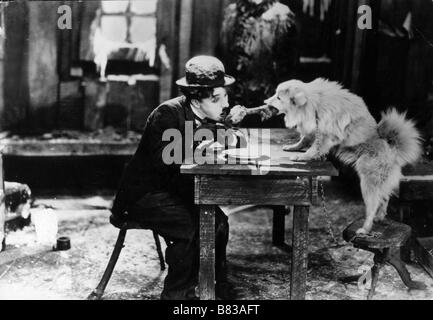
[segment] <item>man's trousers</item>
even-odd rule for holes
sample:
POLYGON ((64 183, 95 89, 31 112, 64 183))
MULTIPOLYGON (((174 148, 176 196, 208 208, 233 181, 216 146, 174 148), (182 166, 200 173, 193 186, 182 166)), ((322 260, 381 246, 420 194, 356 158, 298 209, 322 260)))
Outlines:
MULTIPOLYGON (((146 227, 155 231, 166 240, 167 246, 165 258, 168 265, 168 273, 165 279, 161 299, 180 300, 195 299, 195 288, 198 284, 199 258, 199 207, 189 201, 185 201, 179 197, 163 192, 144 195, 129 211, 128 219, 136 220, 146 227)), ((215 213, 216 269, 217 286, 226 281, 226 249, 229 233, 228 218, 218 206, 215 213)))

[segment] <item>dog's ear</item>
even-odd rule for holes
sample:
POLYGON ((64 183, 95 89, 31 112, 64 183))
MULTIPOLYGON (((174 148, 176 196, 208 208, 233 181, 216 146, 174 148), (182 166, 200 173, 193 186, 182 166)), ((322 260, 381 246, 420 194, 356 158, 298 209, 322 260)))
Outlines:
POLYGON ((294 101, 296 106, 301 107, 305 106, 305 105, 307 102, 307 98, 304 92, 302 91, 298 91, 294 96, 294 101))

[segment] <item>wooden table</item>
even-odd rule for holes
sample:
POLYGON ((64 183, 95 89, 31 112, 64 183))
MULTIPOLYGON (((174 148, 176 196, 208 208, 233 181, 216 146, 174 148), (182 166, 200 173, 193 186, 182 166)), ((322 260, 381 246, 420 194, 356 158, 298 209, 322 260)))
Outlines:
POLYGON ((270 159, 264 160, 259 163, 235 164, 198 164, 184 163, 181 167, 181 173, 195 175, 195 203, 200 206, 200 260, 199 283, 200 300, 215 299, 215 205, 269 205, 274 207, 274 232, 273 237, 274 243, 284 242, 284 206, 294 206, 293 219, 291 280, 290 285, 290 299, 305 299, 307 266, 308 242, 308 220, 310 207, 317 195, 317 176, 338 176, 337 170, 328 162, 313 161, 309 162, 293 162, 288 159, 288 153, 282 150, 283 145, 295 142, 296 136, 293 132, 286 129, 242 129, 245 136, 249 136, 253 141, 257 141, 259 136, 270 136, 270 141, 262 140, 262 149, 269 151, 270 159))

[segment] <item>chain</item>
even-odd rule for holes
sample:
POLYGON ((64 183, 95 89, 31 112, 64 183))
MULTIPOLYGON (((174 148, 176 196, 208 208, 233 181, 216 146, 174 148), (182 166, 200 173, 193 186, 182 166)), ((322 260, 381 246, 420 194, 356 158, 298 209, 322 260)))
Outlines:
MULTIPOLYGON (((331 220, 329 214, 329 213, 326 207, 326 201, 323 184, 322 180, 318 178, 319 190, 320 193, 322 210, 325 216, 329 235, 331 236, 332 240, 336 245, 338 242, 333 231, 332 226, 331 220)), ((314 144, 315 142, 317 146, 317 151, 319 152, 319 156, 321 161, 325 161, 325 155, 321 154, 320 150, 321 148, 319 136, 320 135, 319 128, 318 117, 317 110, 315 115, 316 119, 315 138, 314 144)))
POLYGON ((323 183, 319 178, 319 185, 321 200, 321 204, 323 213, 324 213, 327 225, 328 232, 332 239, 332 242, 337 245, 338 243, 338 241, 336 237, 332 228, 332 224, 330 216, 326 206, 326 200, 324 190, 323 183))
MULTIPOLYGON (((322 210, 325 216, 328 232, 331 238, 332 238, 332 242, 337 246, 339 245, 338 241, 336 237, 332 228, 332 221, 326 206, 326 201, 323 183, 321 179, 318 178, 319 190, 320 193, 322 210)), ((319 154, 319 157, 321 161, 325 161, 327 156, 321 153, 321 148, 320 139, 318 139, 318 138, 320 134, 319 127, 319 123, 317 111, 316 112, 315 117, 316 117, 315 140, 314 144, 315 142, 317 145, 317 150, 319 154)))
POLYGON ((321 152, 321 148, 320 139, 318 139, 318 138, 320 134, 319 129, 319 125, 318 114, 316 110, 315 116, 316 120, 315 134, 314 144, 315 143, 317 147, 317 152, 319 153, 319 157, 321 161, 325 161, 325 154, 324 156, 321 152))

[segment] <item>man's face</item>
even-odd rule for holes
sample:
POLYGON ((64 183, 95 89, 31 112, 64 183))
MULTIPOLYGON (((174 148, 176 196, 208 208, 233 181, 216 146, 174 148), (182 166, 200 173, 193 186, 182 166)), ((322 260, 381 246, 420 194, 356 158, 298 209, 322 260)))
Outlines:
POLYGON ((217 87, 219 88, 215 88, 211 96, 211 97, 203 99, 199 101, 200 107, 201 110, 206 117, 215 121, 219 121, 223 120, 224 113, 223 112, 224 109, 229 107, 228 98, 226 89, 222 87, 217 87))

